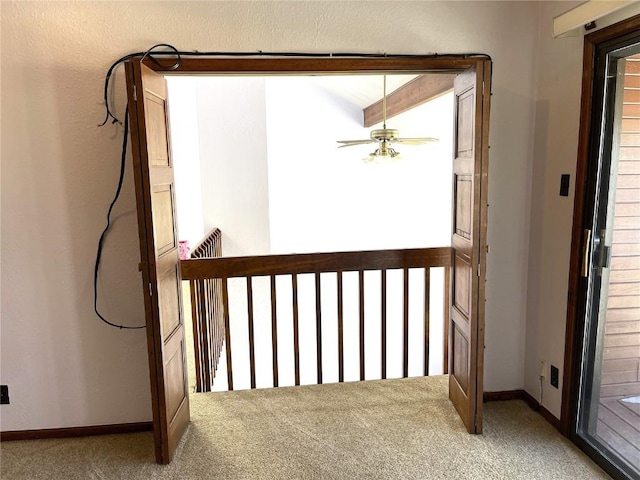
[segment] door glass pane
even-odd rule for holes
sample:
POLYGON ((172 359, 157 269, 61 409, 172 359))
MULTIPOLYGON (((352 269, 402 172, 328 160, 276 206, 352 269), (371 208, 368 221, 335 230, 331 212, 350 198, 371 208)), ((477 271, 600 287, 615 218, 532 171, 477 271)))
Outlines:
POLYGON ((578 419, 578 434, 600 453, 629 477, 636 478, 640 475, 640 53, 640 45, 635 45, 609 53, 606 57, 606 79, 604 85, 604 104, 600 135, 599 167, 591 238, 588 301, 578 419))

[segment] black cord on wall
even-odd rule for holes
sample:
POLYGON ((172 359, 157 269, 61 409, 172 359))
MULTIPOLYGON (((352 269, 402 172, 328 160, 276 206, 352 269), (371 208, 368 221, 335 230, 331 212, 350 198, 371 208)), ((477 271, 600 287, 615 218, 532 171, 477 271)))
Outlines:
MULTIPOLYGON (((126 160, 126 154, 129 129, 129 124, 128 105, 125 110, 125 118, 123 128, 123 141, 122 146, 119 178, 118 183, 114 197, 108 208, 107 217, 107 223, 99 239, 94 268, 94 310, 97 316, 105 323, 110 326, 122 329, 142 329, 147 326, 126 326, 113 323, 106 319, 99 311, 97 306, 98 298, 98 280, 100 263, 105 239, 108 232, 111 226, 111 214, 115 204, 119 198, 122 188, 124 179, 126 160)), ((115 68, 121 63, 138 54, 132 54, 121 58, 114 63, 108 70, 105 81, 104 95, 106 111, 106 115, 104 121, 97 126, 104 126, 111 117, 113 123, 123 124, 111 111, 108 102, 108 89, 110 79, 115 68)), ((141 55, 140 63, 154 50, 161 47, 165 47, 171 49, 177 57, 176 63, 169 69, 174 69, 178 67, 180 63, 180 54, 173 46, 166 44, 156 44, 141 55)), ((158 63, 153 57, 149 57, 156 63, 158 63)))
POLYGON ((111 326, 123 329, 141 329, 146 326, 127 326, 115 324, 106 319, 98 310, 97 304, 98 300, 98 282, 99 268, 105 239, 107 233, 111 226, 111 214, 115 204, 120 196, 124 179, 126 159, 126 154, 128 134, 129 125, 128 106, 125 111, 124 131, 120 167, 120 173, 117 188, 113 199, 108 209, 107 216, 107 223, 99 239, 96 256, 94 271, 94 310, 97 316, 105 323, 111 326))

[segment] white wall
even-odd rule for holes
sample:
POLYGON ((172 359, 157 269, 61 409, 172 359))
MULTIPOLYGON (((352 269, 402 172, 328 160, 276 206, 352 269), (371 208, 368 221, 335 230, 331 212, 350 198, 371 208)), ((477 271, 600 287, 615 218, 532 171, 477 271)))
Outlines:
POLYGON ((230 256, 270 254, 268 179, 265 98, 265 83, 262 77, 202 77, 197 79, 198 103, 197 107, 199 132, 204 224, 207 231, 217 227, 222 231, 223 255, 230 256))
MULTIPOLYGON (((426 53, 484 52, 492 56, 494 64, 490 141, 491 145, 488 281, 486 314, 485 387, 489 391, 522 388, 524 381, 524 350, 529 228, 529 198, 534 122, 534 55, 538 23, 536 3, 519 2, 360 2, 1 2, 2 116, 2 301, 1 378, 11 391, 12 406, 2 406, 2 430, 56 427, 150 420, 151 416, 145 339, 144 333, 115 330, 99 324, 91 310, 92 259, 107 205, 115 186, 121 138, 116 127, 95 128, 102 119, 102 81, 110 62, 128 52, 144 50, 156 42, 169 42, 184 50, 271 51, 426 53)), ((134 199, 130 167, 115 226, 104 255, 103 306, 111 318, 134 324, 143 322, 134 199)), ((122 75, 116 76, 116 111, 123 113, 122 75)))
MULTIPOLYGON (((528 267, 525 388, 534 398, 540 399, 540 361, 560 367, 560 384, 558 389, 550 387, 548 374, 543 383, 542 404, 553 414, 560 418, 564 356, 571 236, 581 93, 583 46, 584 41, 582 33, 572 37, 552 38, 552 18, 570 9, 576 3, 566 2, 543 2, 539 10, 540 29, 537 50, 537 99, 533 150, 534 154, 531 167, 532 189, 530 212, 530 249, 528 267), (560 175, 568 172, 571 176, 569 197, 559 197, 560 175)), ((596 22, 599 28, 640 13, 640 5, 632 5, 596 22)), ((494 168, 490 174, 490 182, 494 181, 494 168)))
POLYGON ((188 241, 191 247, 195 246, 207 232, 204 231, 203 202, 202 194, 198 120, 198 114, 197 77, 175 76, 167 76, 169 117, 172 155, 174 166, 177 221, 179 239, 188 241))
POLYGON ((390 120, 387 125, 400 130, 401 136, 410 137, 434 136, 442 139, 441 143, 416 146, 396 146, 403 160, 372 163, 362 161, 377 147, 371 144, 338 149, 337 139, 369 139, 370 129, 362 128, 362 109, 336 97, 309 81, 295 77, 267 78, 267 110, 271 228, 271 245, 273 253, 334 251, 445 246, 450 244, 451 164, 453 113, 452 94, 442 97, 390 120))

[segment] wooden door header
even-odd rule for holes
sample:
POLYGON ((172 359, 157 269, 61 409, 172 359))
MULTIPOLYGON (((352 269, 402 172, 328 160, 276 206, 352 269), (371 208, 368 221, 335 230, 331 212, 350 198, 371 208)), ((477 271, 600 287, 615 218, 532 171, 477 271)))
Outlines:
MULTIPOLYGON (((144 59, 143 63, 158 73, 173 74, 243 74, 248 75, 257 74, 261 75, 278 74, 341 74, 348 73, 352 74, 376 72, 454 73, 475 67, 480 63, 492 61, 485 55, 463 55, 423 56, 357 57, 277 57, 247 57, 237 58, 233 57, 187 56, 181 56, 176 68, 176 56, 163 55, 158 57, 144 59)), ((134 57, 135 62, 142 57, 134 57)))

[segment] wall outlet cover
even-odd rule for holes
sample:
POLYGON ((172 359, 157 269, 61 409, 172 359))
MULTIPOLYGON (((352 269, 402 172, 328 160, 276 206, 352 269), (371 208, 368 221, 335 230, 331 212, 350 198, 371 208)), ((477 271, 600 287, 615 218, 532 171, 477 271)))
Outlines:
POLYGON ((552 365, 551 364, 550 373, 550 385, 556 388, 559 388, 559 370, 556 366, 552 365))
POLYGON ((10 403, 9 399, 8 386, 6 385, 0 385, 0 404, 8 404, 10 403))

